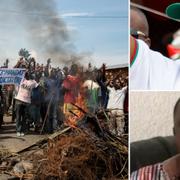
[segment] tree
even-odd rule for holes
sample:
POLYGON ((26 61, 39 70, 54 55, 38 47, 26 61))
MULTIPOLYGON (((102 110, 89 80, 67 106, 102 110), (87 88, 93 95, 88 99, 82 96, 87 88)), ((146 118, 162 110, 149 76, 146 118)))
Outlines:
POLYGON ((21 48, 18 54, 20 55, 18 56, 22 56, 25 60, 29 62, 29 58, 31 54, 30 55, 29 51, 24 48, 21 48))

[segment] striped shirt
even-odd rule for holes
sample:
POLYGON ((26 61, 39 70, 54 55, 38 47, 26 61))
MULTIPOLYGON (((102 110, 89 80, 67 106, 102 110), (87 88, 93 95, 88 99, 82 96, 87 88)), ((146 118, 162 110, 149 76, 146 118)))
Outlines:
POLYGON ((140 170, 134 171, 131 175, 131 180, 170 180, 170 178, 169 178, 167 173, 164 171, 162 163, 158 163, 158 164, 148 166, 138 169, 140 170))

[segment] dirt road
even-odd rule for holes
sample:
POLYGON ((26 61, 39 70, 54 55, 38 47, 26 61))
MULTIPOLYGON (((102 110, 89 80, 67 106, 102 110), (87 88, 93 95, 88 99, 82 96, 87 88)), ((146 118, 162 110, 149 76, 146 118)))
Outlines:
POLYGON ((26 148, 42 139, 46 137, 46 135, 42 135, 36 134, 33 132, 24 136, 25 137, 17 137, 16 134, 16 128, 15 123, 12 123, 11 120, 11 116, 5 116, 4 119, 4 123, 2 127, 2 129, 0 129, 0 148, 7 149, 9 152, 16 153, 26 148))

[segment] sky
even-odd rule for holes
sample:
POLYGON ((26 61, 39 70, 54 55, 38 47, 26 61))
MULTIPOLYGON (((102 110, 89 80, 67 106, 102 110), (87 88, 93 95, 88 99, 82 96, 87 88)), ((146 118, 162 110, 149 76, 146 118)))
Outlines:
MULTIPOLYGON (((64 40, 63 44, 63 48, 67 48, 67 51, 70 51, 81 56, 81 62, 84 63, 91 62, 94 66, 99 66, 103 63, 110 65, 123 64, 128 62, 128 0, 87 0, 54 0, 53 8, 56 14, 49 17, 56 18, 63 22, 65 27, 67 28, 68 40, 64 40)), ((44 15, 50 16, 48 15, 45 8, 42 12, 42 9, 38 10, 38 6, 20 5, 23 0, 1 0, 0 9, 0 65, 2 65, 6 58, 10 58, 10 65, 14 65, 19 57, 18 52, 20 48, 25 48, 31 52, 32 56, 36 57, 38 62, 46 64, 45 63, 48 58, 49 54, 41 50, 48 40, 44 39, 41 44, 33 42, 36 37, 43 36, 44 30, 41 23, 42 19, 37 19, 44 15), (29 26, 28 20, 31 21, 36 21, 36 17, 38 23, 33 24, 33 26, 29 26), (32 35, 31 27, 40 29, 37 32, 32 35), (30 30, 31 35, 28 34, 30 30), (33 16, 33 19, 30 17, 33 16)), ((33 3, 38 1, 35 0, 26 0, 22 2, 29 2, 33 3)), ((53 2, 53 0, 40 0, 43 1, 53 2)), ((39 6, 43 8, 47 6, 39 6)))

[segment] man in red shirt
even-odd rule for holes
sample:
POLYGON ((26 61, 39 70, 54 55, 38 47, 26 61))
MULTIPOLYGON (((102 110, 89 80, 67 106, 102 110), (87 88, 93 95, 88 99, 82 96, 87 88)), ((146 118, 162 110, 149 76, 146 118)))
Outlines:
POLYGON ((62 85, 65 90, 64 99, 64 110, 65 118, 67 119, 69 117, 70 113, 69 111, 73 110, 73 105, 70 103, 76 103, 76 98, 78 97, 79 85, 80 80, 77 74, 78 70, 78 66, 75 64, 74 63, 71 67, 69 74, 64 80, 62 85))

